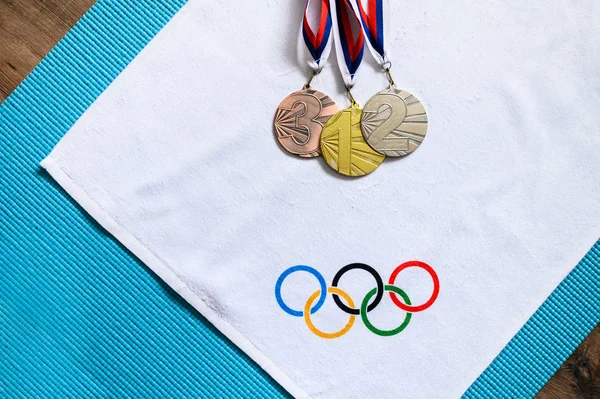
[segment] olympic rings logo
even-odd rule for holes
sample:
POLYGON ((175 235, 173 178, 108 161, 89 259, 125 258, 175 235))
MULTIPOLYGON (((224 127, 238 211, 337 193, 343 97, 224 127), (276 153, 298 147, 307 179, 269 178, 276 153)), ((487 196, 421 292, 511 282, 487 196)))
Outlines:
POLYGON ((322 275, 315 269, 309 266, 299 265, 288 268, 279 277, 275 286, 275 297, 282 310, 292 316, 303 317, 306 324, 310 331, 319 337, 327 339, 339 338, 347 333, 354 324, 356 316, 360 316, 363 323, 370 331, 379 336, 393 336, 404 330, 410 322, 413 313, 421 312, 431 307, 438 297, 440 285, 439 279, 433 268, 424 262, 413 260, 404 263, 395 268, 389 277, 388 284, 384 283, 378 272, 370 266, 362 263, 354 263, 346 265, 337 272, 332 281, 331 286, 327 287, 326 283, 322 275), (314 276, 321 287, 309 296, 302 310, 296 310, 289 307, 284 301, 281 295, 281 287, 285 279, 295 272, 306 272, 314 276), (413 305, 405 291, 395 285, 398 275, 404 270, 412 267, 421 268, 429 274, 433 282, 433 293, 427 301, 419 305, 413 305), (349 315, 348 321, 344 327, 334 332, 325 332, 316 327, 312 320, 311 315, 317 312, 326 301, 327 293, 332 294, 334 302, 338 308, 349 315), (375 281, 376 287, 369 291, 357 306, 351 297, 343 290, 338 287, 339 282, 344 274, 355 269, 363 270, 371 274, 375 281), (383 298, 384 292, 388 292, 390 298, 395 306, 407 313, 399 326, 390 330, 385 330, 378 328, 369 320, 368 313, 377 307, 383 298))

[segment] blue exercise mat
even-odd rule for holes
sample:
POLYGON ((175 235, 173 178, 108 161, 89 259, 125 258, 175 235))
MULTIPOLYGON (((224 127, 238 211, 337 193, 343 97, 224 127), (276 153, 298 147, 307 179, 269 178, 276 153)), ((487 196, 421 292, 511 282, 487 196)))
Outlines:
MULTIPOLYGON (((0 398, 133 397, 287 397, 286 393, 265 373, 84 212, 38 165, 87 108, 185 2, 181 0, 140 1, 100 0, 0 107, 1 164, 0 169, 0 371, 0 398)), ((466 393, 465 398, 532 397, 600 320, 600 240, 466 393)))

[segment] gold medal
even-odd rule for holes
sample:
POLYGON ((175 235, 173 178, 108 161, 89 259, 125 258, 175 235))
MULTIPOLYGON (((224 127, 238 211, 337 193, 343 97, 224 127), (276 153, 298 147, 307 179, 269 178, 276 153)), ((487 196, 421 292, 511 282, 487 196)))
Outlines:
POLYGON ((331 117, 325 125, 321 134, 320 147, 324 158, 328 165, 333 168, 337 172, 347 176, 362 176, 373 172, 382 162, 386 157, 373 150, 366 142, 361 132, 360 123, 362 111, 354 101, 352 106, 337 113, 331 117))
POLYGON ((339 112, 339 108, 331 98, 323 93, 313 89, 307 84, 304 89, 295 92, 286 97, 279 106, 276 112, 274 123, 274 128, 277 139, 284 149, 293 154, 307 158, 316 157, 320 155, 319 145, 320 137, 323 126, 334 113, 339 112))

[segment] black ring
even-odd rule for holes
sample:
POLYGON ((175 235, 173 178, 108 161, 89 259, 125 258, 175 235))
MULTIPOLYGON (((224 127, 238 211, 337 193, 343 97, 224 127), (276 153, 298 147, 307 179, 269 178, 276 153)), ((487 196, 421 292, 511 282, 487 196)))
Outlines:
MULTIPOLYGON (((346 272, 355 269, 365 270, 373 276, 377 285, 377 293, 372 303, 367 308, 367 312, 371 311, 379 304, 382 299, 384 291, 384 285, 381 277, 373 267, 362 263, 353 263, 345 266, 337 272, 332 281, 332 287, 337 287, 340 279, 346 272)), ((360 309, 352 308, 343 303, 337 294, 333 294, 334 301, 341 310, 349 314, 356 315, 360 315, 360 309)))

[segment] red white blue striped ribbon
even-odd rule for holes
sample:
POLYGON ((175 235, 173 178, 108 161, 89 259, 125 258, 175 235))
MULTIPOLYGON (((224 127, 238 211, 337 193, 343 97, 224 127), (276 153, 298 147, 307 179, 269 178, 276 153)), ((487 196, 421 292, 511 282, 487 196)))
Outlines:
POLYGON ((348 88, 352 87, 354 83, 356 73, 362 61, 364 50, 364 34, 361 26, 361 22, 353 5, 351 0, 330 0, 330 4, 332 13, 333 27, 338 63, 345 83, 348 88))
POLYGON ((326 62, 331 50, 332 28, 332 24, 331 11, 329 5, 329 0, 306 0, 306 6, 304 12, 302 27, 302 37, 303 41, 300 45, 308 54, 308 62, 312 69, 317 73, 321 70, 326 62), (317 17, 317 29, 314 31, 309 20, 313 15, 317 17), (313 10, 316 6, 320 6, 320 10, 313 10))
POLYGON ((356 0, 357 9, 368 44, 370 51, 381 66, 389 62, 388 61, 385 43, 386 30, 388 26, 389 12, 389 4, 388 0, 356 0), (367 3, 365 8, 364 3, 367 3))

